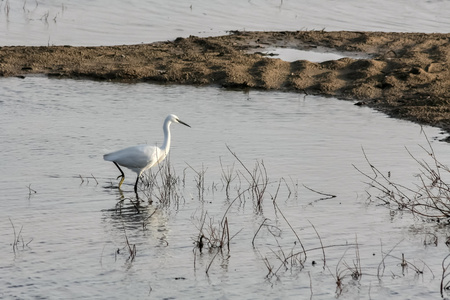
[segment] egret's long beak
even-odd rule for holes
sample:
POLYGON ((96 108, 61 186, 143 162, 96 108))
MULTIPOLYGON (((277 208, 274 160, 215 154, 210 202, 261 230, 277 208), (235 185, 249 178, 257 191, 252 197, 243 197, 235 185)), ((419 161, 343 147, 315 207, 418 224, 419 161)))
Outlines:
POLYGON ((178 119, 178 121, 179 123, 189 127, 191 127, 191 126, 184 122, 178 119))

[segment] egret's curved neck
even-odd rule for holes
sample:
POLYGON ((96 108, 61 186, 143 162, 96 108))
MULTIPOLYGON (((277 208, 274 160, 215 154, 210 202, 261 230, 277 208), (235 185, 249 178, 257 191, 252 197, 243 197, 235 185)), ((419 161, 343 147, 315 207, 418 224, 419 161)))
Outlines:
POLYGON ((164 137, 164 141, 162 146, 161 149, 162 150, 167 154, 169 151, 171 142, 171 138, 170 127, 169 129, 171 122, 168 120, 166 120, 163 125, 164 137))

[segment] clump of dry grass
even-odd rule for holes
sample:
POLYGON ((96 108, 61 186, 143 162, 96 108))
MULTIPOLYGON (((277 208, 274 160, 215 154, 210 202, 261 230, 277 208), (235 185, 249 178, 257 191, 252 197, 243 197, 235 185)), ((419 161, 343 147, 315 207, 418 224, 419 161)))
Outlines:
POLYGON ((344 253, 342 257, 339 260, 336 266, 334 278, 336 283, 336 295, 339 296, 343 293, 344 289, 344 279, 351 276, 351 280, 360 281, 362 274, 361 262, 358 243, 357 244, 357 239, 355 236, 355 258, 353 259, 351 264, 347 263, 347 262, 344 258, 346 254, 348 249, 344 253))
POLYGON ((223 165, 220 157, 220 163, 222 170, 222 179, 221 177, 224 186, 226 197, 229 201, 230 197, 230 194, 231 182, 238 177, 236 173, 234 173, 234 162, 233 164, 230 168, 228 165, 225 169, 223 165))
POLYGON ((197 221, 198 225, 196 225, 199 232, 197 238, 194 242, 194 269, 196 266, 196 258, 197 254, 201 255, 203 253, 203 249, 207 249, 209 253, 213 255, 213 256, 205 271, 207 275, 216 257, 220 254, 225 259, 229 259, 230 247, 230 242, 235 235, 231 236, 229 228, 228 219, 225 213, 221 221, 216 223, 214 218, 210 217, 205 210, 197 221))
POLYGON ((158 165, 158 168, 153 168, 157 171, 149 172, 145 172, 141 181, 143 183, 143 187, 141 190, 147 198, 149 203, 152 203, 155 199, 162 207, 169 207, 172 203, 177 207, 184 198, 180 189, 181 183, 185 181, 178 176, 177 176, 174 167, 170 164, 170 160, 168 158, 158 165))
POLYGON ((25 251, 25 247, 29 248, 29 244, 31 243, 33 239, 32 239, 26 243, 24 241, 22 234, 23 227, 22 225, 18 233, 16 233, 16 229, 11 219, 9 218, 10 223, 12 227, 14 235, 14 239, 12 244, 12 248, 15 255, 16 253, 16 252, 20 250, 19 244, 20 246, 21 244, 21 249, 25 251))
MULTIPOLYGON (((254 167, 252 171, 248 168, 246 166, 232 150, 227 146, 227 148, 229 151, 244 169, 246 172, 239 172, 243 178, 247 181, 249 185, 246 191, 250 192, 250 196, 254 203, 255 211, 262 214, 263 210, 263 202, 266 191, 269 184, 269 180, 265 166, 263 161, 256 161, 254 167)), ((225 178, 225 182, 227 182, 227 186, 229 186, 229 180, 232 178, 230 170, 222 176, 225 178)))
POLYGON ((450 185, 445 181, 450 179, 450 169, 437 159, 431 144, 427 137, 428 148, 422 147, 428 159, 418 159, 407 149, 408 153, 419 166, 419 173, 415 176, 418 180, 415 188, 411 188, 396 182, 391 179, 390 172, 386 174, 382 172, 370 162, 363 149, 363 152, 367 162, 371 169, 371 173, 364 172, 354 166, 360 173, 370 180, 367 184, 382 194, 375 197, 392 209, 409 212, 416 216, 429 220, 439 222, 445 221, 449 223, 450 217, 450 185))
POLYGON ((207 170, 208 169, 205 169, 203 165, 201 171, 198 171, 188 164, 189 168, 195 173, 195 178, 194 178, 196 185, 198 193, 198 199, 200 202, 204 202, 205 186, 205 174, 207 170))

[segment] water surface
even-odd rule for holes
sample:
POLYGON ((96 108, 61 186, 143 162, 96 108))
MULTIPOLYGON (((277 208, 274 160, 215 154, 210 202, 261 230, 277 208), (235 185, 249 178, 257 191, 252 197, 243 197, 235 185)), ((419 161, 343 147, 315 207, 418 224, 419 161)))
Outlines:
MULTIPOLYGON (((202 88, 174 85, 130 84, 28 77, 3 79, 1 109, 2 163, 0 236, 2 252, 0 283, 3 297, 82 298, 127 298, 131 294, 136 298, 240 298, 246 294, 248 299, 310 297, 328 299, 335 296, 335 273, 343 268, 342 256, 348 265, 355 261, 355 242, 359 248, 363 276, 359 282, 346 277, 344 298, 387 296, 394 299, 414 298, 426 295, 437 295, 442 258, 449 252, 443 241, 436 246, 423 246, 426 233, 435 231, 433 224, 421 223, 408 215, 390 214, 387 208, 368 203, 364 178, 351 164, 368 171, 362 147, 372 162, 385 172, 390 171, 393 179, 408 185, 414 182, 418 167, 406 151, 405 146, 421 158, 425 154, 418 145, 427 145, 422 129, 428 134, 438 157, 444 161, 448 160, 448 145, 434 140, 442 135, 435 129, 389 118, 368 108, 329 98, 277 92, 251 91, 247 93, 209 87, 202 88), (174 113, 193 127, 172 125, 173 140, 170 161, 175 173, 186 182, 179 185, 180 199, 163 208, 156 200, 153 204, 144 203, 140 214, 136 214, 128 199, 124 204, 130 210, 119 213, 115 208, 122 195, 109 186, 117 184, 118 171, 112 163, 103 161, 102 153, 140 143, 162 143, 162 122, 167 113, 174 113), (216 228, 226 211, 232 240, 229 255, 193 252, 202 218, 206 212, 212 228, 216 228), (251 197, 247 194, 227 208, 247 184, 245 171, 227 149, 227 145, 251 171, 257 162, 263 162, 270 180, 264 199, 263 213, 256 211, 251 197), (321 243, 311 224, 315 226, 326 249, 326 268, 322 269, 323 255, 321 250, 309 250, 305 266, 291 265, 279 272, 277 277, 266 278, 267 270, 265 258, 273 268, 281 266, 277 255, 301 251, 297 238, 270 200, 275 196, 279 209, 295 231, 306 249, 321 248, 321 243), (225 194, 222 170, 233 166, 238 178, 232 181, 229 201, 225 194), (402 254, 425 271, 419 277, 412 269, 402 273, 398 259, 402 254), (382 281, 376 277, 383 251, 390 251, 382 281), (199 198, 197 183, 200 171, 205 171, 204 191, 199 198), (130 262, 126 239, 138 249, 134 261, 130 262), (264 218, 270 227, 258 232, 253 249, 252 240, 264 218), (329 200, 309 189, 337 196, 329 200), (14 232, 12 223, 20 242, 13 251, 14 232), (214 257, 209 273, 205 272, 214 257)), ((133 197, 134 174, 127 171, 124 186, 124 197, 133 197)), ((445 238, 445 232, 437 231, 440 242, 445 238)), ((145 190, 139 193, 145 199, 145 190)))
POLYGON ((376 1, 332 1, 328 0, 316 1, 257 0, 247 1, 216 1, 212 4, 208 1, 201 0, 187 1, 139 1, 135 0, 113 1, 58 1, 1 1, 0 6, 0 29, 3 34, 0 45, 71 45, 75 46, 137 44, 157 41, 172 40, 177 37, 222 35, 231 30, 268 30, 272 31, 289 30, 328 30, 418 32, 448 32, 450 28, 448 13, 450 6, 449 1, 390 1, 386 0, 376 1))

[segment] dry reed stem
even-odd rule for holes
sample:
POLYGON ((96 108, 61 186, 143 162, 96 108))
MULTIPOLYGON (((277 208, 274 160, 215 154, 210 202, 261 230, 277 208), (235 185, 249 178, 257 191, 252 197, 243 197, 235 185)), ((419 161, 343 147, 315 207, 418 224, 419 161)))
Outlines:
MULTIPOLYGON (((9 220, 13 229, 14 237, 14 239, 12 245, 13 252, 16 253, 16 249, 18 249, 18 241, 19 243, 18 236, 17 237, 15 227, 11 219, 9 217, 9 220)), ((22 228, 21 229, 22 231, 22 228)))
POLYGON ((275 201, 273 201, 274 205, 285 221, 289 227, 296 237, 303 251, 304 257, 304 261, 306 261, 307 257, 306 251, 302 242, 301 241, 300 237, 298 235, 291 225, 282 212, 278 206, 275 201))
POLYGON ((200 202, 204 202, 205 182, 205 174, 207 169, 204 169, 203 163, 202 166, 202 170, 200 171, 196 171, 193 167, 188 164, 187 164, 189 168, 193 170, 196 174, 195 180, 198 193, 198 198, 200 202))
POLYGON ((320 195, 325 196, 325 197, 320 198, 314 201, 315 202, 321 201, 324 200, 328 200, 337 197, 336 195, 326 193, 317 191, 303 184, 304 187, 309 190, 320 195))
POLYGON ((325 270, 326 263, 326 259, 325 250, 322 240, 318 232, 312 222, 308 220, 309 224, 310 223, 319 239, 321 246, 323 257, 323 269, 325 270))
POLYGON ((16 233, 16 230, 11 218, 8 218, 12 227, 14 236, 14 241, 13 239, 12 248, 15 255, 17 250, 18 252, 19 250, 19 243, 23 244, 22 245, 22 250, 24 250, 26 246, 27 247, 29 248, 29 246, 28 245, 34 240, 32 239, 25 244, 24 240, 22 235, 23 225, 21 227, 18 233, 16 233))
POLYGON ((234 169, 234 162, 231 168, 231 170, 228 166, 225 172, 225 169, 223 165, 220 156, 219 159, 222 171, 221 177, 224 183, 225 189, 226 198, 229 199, 230 199, 230 187, 231 183, 238 175, 236 174, 235 173, 233 177, 234 169))
POLYGON ((269 218, 265 218, 264 221, 263 221, 254 235, 254 236, 252 240, 252 245, 254 249, 255 247, 254 242, 256 238, 257 235, 261 229, 263 227, 265 223, 268 219, 269 218))

